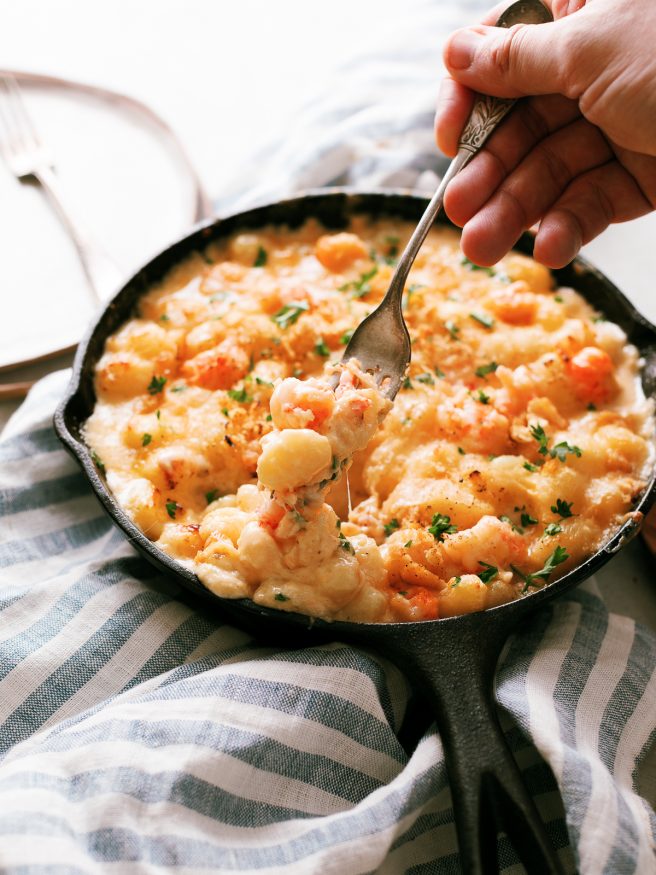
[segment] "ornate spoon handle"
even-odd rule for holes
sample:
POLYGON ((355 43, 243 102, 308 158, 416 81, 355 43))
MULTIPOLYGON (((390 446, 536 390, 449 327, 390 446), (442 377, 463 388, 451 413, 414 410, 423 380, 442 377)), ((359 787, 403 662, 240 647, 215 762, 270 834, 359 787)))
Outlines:
POLYGON ((472 156, 479 150, 494 130, 516 103, 515 99, 496 98, 487 95, 477 94, 471 114, 461 135, 459 146, 459 151, 464 150, 470 152, 472 156))
POLYGON ((461 136, 458 152, 450 164, 431 200, 399 260, 387 294, 381 306, 392 299, 400 301, 408 275, 417 254, 442 206, 445 190, 451 181, 469 162, 480 149, 499 124, 515 104, 516 100, 491 97, 486 95, 477 95, 470 117, 461 136))
MULTIPOLYGON (((442 206, 443 198, 446 188, 455 175, 463 168, 480 149, 492 133, 516 103, 515 99, 499 98, 481 94, 477 94, 471 114, 461 135, 458 152, 448 168, 400 259, 385 300, 396 298, 400 300, 407 276, 419 249, 442 206)), ((551 13, 540 0, 518 0, 503 12, 496 23, 497 27, 508 28, 520 23, 527 24, 539 24, 553 21, 551 13)))

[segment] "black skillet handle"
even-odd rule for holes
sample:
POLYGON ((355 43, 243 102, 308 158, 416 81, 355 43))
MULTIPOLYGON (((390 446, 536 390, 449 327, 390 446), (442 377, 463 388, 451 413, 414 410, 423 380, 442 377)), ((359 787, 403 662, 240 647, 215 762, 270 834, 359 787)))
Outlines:
POLYGON ((466 875, 490 875, 499 871, 497 857, 497 835, 501 830, 506 833, 530 875, 561 875, 563 869, 501 730, 493 695, 493 679, 499 655, 510 629, 502 614, 491 616, 486 612, 458 618, 458 622, 415 623, 385 641, 385 650, 431 704, 442 739, 452 795, 462 869, 466 875))

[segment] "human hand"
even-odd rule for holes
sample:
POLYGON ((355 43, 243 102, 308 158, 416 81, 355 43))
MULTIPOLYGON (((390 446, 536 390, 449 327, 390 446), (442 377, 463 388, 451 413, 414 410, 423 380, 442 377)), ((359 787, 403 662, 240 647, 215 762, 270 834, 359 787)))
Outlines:
POLYGON ((528 97, 517 105, 481 151, 447 188, 444 204, 448 217, 463 229, 462 247, 467 258, 486 267, 501 259, 525 229, 539 222, 534 257, 551 268, 562 267, 611 223, 627 221, 656 209, 656 54, 652 48, 656 37, 656 2, 648 0, 544 0, 554 14, 554 23, 501 29, 489 26, 509 3, 500 4, 486 16, 483 24, 456 31, 445 45, 444 58, 449 75, 442 83, 435 124, 438 147, 452 157, 473 103, 473 90, 501 97, 528 97))

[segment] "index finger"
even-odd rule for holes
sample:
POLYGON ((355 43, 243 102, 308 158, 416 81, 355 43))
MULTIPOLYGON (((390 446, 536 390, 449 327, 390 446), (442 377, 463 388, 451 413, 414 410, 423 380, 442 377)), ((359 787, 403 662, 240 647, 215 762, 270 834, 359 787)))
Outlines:
MULTIPOLYGON (((452 157, 456 155, 460 136, 473 107, 474 91, 457 82, 450 76, 446 74, 441 83, 437 101, 435 120, 435 137, 438 148, 447 156, 452 157)), ((586 0, 541 0, 549 8, 555 20, 578 10, 585 6, 586 0)), ((511 5, 514 0, 502 0, 484 14, 479 24, 493 26, 505 10, 511 5)))
MULTIPOLYGON (((460 136, 473 107, 474 99, 474 92, 470 89, 454 80, 448 73, 441 82, 437 100, 434 128, 437 146, 447 157, 454 157, 458 148, 460 136)), ((479 23, 486 25, 493 25, 514 0, 502 0, 485 14, 479 23)))

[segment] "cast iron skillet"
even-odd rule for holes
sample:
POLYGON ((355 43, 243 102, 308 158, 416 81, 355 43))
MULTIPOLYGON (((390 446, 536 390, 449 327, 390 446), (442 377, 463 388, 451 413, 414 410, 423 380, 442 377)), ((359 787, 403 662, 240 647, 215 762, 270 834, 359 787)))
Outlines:
MULTIPOLYGON (((511 630, 529 613, 588 578, 637 533, 640 523, 630 519, 598 552, 556 582, 524 598, 484 612, 440 620, 398 624, 329 623, 298 614, 258 606, 250 601, 222 599, 206 590, 194 574, 160 551, 128 518, 109 491, 84 442, 82 429, 95 404, 93 374, 108 336, 132 315, 137 298, 189 254, 238 230, 258 229, 269 223, 296 227, 312 216, 333 230, 343 228, 355 213, 417 221, 425 208, 426 200, 403 192, 357 194, 342 189, 306 194, 208 223, 165 250, 139 271, 109 303, 78 350, 68 391, 55 416, 56 433, 81 465, 102 505, 139 551, 160 570, 173 576, 185 587, 220 609, 234 622, 268 639, 278 636, 284 645, 305 645, 328 639, 339 639, 375 648, 398 665, 430 703, 443 741, 452 794, 462 868, 469 875, 497 872, 496 837, 502 829, 509 837, 525 866, 532 874, 563 871, 500 729, 493 696, 493 680, 498 656, 511 630)), ((656 328, 643 318, 610 281, 580 258, 555 274, 560 285, 573 287, 609 318, 620 325, 645 359, 642 380, 646 396, 656 395, 656 328)), ((653 474, 635 509, 645 513, 656 497, 656 478, 653 474)), ((532 238, 525 234, 517 248, 531 254, 532 238)))

